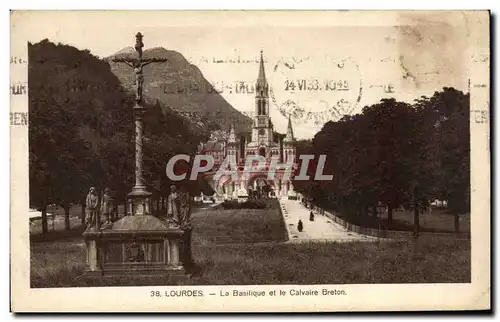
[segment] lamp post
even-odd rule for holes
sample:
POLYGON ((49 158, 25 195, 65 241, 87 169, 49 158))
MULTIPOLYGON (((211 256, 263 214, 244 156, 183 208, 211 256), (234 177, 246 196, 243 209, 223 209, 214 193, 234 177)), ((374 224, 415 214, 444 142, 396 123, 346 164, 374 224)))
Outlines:
POLYGON ((150 200, 151 194, 147 189, 144 182, 143 173, 143 132, 144 134, 143 120, 145 112, 143 105, 143 97, 142 93, 144 77, 143 76, 143 67, 154 62, 162 63, 167 61, 167 59, 161 58, 157 58, 145 59, 142 57, 144 44, 142 40, 143 36, 139 31, 136 36, 135 50, 137 54, 135 58, 116 58, 111 61, 116 62, 124 63, 133 68, 135 76, 135 104, 133 108, 134 112, 135 128, 135 184, 131 191, 127 196, 127 214, 132 215, 148 215, 151 213, 150 200))

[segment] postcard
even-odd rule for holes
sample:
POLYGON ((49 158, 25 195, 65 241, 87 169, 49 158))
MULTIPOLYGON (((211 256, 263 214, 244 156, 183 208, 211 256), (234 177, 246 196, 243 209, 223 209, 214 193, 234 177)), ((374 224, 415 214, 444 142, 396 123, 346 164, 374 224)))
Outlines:
POLYGON ((15 11, 11 11, 10 155, 11 307, 12 312, 337 312, 485 310, 491 309, 490 244, 490 13, 486 11, 15 11))

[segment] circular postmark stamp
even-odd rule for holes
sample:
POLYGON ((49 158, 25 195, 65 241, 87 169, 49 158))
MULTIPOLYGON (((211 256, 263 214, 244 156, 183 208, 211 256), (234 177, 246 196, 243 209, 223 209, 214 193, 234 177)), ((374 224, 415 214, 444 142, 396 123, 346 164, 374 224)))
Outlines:
POLYGON ((363 89, 361 75, 358 64, 350 58, 338 59, 328 55, 281 58, 273 68, 270 80, 271 87, 270 92, 271 100, 281 115, 286 117, 290 116, 294 124, 318 127, 329 121, 334 121, 358 111, 363 89))

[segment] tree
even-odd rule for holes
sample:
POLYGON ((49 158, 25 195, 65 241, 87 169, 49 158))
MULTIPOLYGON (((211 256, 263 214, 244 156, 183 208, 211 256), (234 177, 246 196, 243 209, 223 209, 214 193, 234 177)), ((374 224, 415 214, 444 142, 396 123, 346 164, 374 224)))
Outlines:
POLYGON ((447 200, 449 211, 455 216, 456 230, 459 231, 457 215, 470 212, 470 131, 469 127, 470 117, 469 111, 470 107, 470 95, 454 89, 445 87, 442 91, 434 93, 432 97, 421 97, 416 104, 425 122, 425 130, 428 134, 427 145, 431 152, 429 158, 434 169, 434 185, 433 197, 442 200, 447 200))
MULTIPOLYGON (((69 205, 79 199, 82 192, 81 187, 98 178, 102 172, 92 172, 88 170, 96 167, 99 156, 95 155, 96 149, 92 148, 92 139, 98 140, 109 131, 117 130, 112 126, 110 113, 103 107, 114 104, 115 96, 111 94, 118 89, 119 82, 104 82, 101 75, 105 75, 106 66, 87 51, 81 51, 69 46, 53 44, 45 40, 36 44, 29 44, 29 69, 30 97, 29 112, 31 117, 29 134, 30 146, 30 163, 31 185, 39 192, 32 191, 30 200, 41 208, 46 210, 47 203, 55 203, 64 207, 65 213, 65 227, 69 230, 69 205), (41 200, 35 196, 38 192, 45 197, 41 200), (43 177, 43 183, 36 180, 37 176, 43 177)), ((46 222, 42 215, 42 227, 46 227, 46 222)))
MULTIPOLYGON (((296 151, 296 155, 298 159, 302 155, 309 155, 313 154, 313 148, 311 140, 298 140, 295 145, 296 151)), ((300 193, 306 194, 309 192, 306 192, 308 184, 308 181, 300 180, 295 180, 295 176, 292 176, 292 183, 296 191, 300 193)), ((295 170, 295 175, 299 175, 301 167, 305 167, 305 165, 301 160, 296 171, 295 170)))
MULTIPOLYGON (((86 50, 82 51, 70 46, 50 43, 47 39, 35 44, 29 44, 29 76, 30 92, 29 102, 30 125, 29 131, 30 151, 30 205, 42 210, 42 231, 47 232, 46 209, 48 204, 55 203, 65 208, 65 227, 69 229, 69 211, 71 203, 81 201, 84 214, 84 199, 90 185, 100 191, 109 186, 122 201, 133 183, 134 147, 133 95, 125 90, 119 80, 111 71, 108 62, 93 56, 86 50)), ((169 158, 176 153, 194 154, 197 146, 204 134, 192 132, 192 127, 182 116, 176 115, 168 108, 148 98, 144 105, 146 109, 144 152, 145 156, 144 175, 147 181, 152 182, 165 177, 165 165, 169 158)))

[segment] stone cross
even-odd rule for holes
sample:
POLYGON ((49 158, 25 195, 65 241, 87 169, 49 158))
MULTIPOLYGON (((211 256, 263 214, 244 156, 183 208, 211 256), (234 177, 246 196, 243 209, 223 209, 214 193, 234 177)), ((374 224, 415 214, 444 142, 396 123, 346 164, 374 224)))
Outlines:
MULTIPOLYGON (((142 149, 143 141, 143 122, 144 108, 142 105, 143 97, 142 93, 143 83, 143 67, 144 67, 152 63, 162 63, 167 61, 167 59, 161 58, 144 59, 142 56, 143 52, 142 49, 144 45, 142 40, 143 36, 139 31, 136 35, 136 42, 135 47, 136 53, 136 57, 130 58, 115 58, 111 60, 115 62, 125 63, 132 68, 135 74, 135 99, 136 103, 134 107, 135 123, 135 185, 132 190, 131 194, 136 198, 140 199, 142 195, 146 201, 150 194, 146 189, 143 178, 143 153, 142 149)), ((148 202, 141 203, 139 199, 140 204, 144 204, 144 206, 136 208, 144 212, 149 213, 148 202)), ((134 210, 134 214, 138 211, 134 210)))

